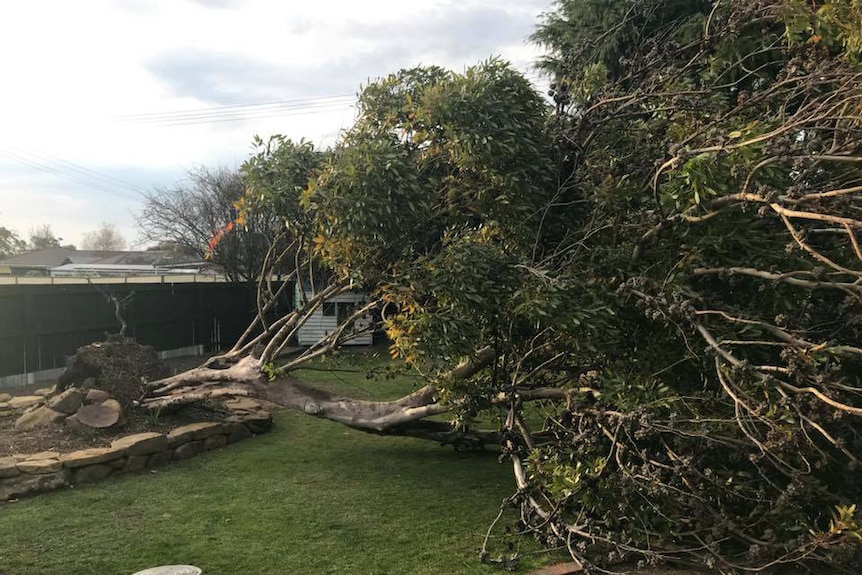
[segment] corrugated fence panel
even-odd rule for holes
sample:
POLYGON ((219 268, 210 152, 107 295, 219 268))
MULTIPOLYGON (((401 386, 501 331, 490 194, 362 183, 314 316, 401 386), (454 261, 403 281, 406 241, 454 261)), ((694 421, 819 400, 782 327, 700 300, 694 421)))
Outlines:
POLYGON ((64 366, 67 357, 79 347, 105 338, 107 334, 117 332, 120 327, 114 316, 114 304, 103 295, 107 293, 121 299, 135 292, 126 305, 123 315, 128 325, 126 333, 141 343, 163 351, 201 344, 209 351, 233 345, 255 314, 253 300, 247 285, 231 283, 130 284, 100 285, 101 292, 91 285, 0 285, 0 376, 27 373, 64 366))

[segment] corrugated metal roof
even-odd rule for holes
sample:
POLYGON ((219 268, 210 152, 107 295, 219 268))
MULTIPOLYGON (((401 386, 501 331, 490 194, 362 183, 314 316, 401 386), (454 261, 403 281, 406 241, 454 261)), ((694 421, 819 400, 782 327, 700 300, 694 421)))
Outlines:
POLYGON ((65 264, 96 264, 159 265, 169 262, 173 264, 182 263, 196 263, 197 257, 177 257, 177 253, 166 251, 113 251, 73 250, 65 248, 50 248, 18 255, 2 260, 0 264, 13 267, 53 268, 65 264))

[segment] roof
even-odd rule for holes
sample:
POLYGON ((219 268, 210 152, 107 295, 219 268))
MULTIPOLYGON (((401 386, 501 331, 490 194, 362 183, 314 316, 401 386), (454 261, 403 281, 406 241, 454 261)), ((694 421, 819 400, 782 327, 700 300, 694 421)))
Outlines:
POLYGON ((154 250, 150 251, 109 251, 79 250, 57 247, 25 253, 2 260, 0 264, 13 268, 53 268, 67 264, 92 264, 143 265, 152 267, 153 265, 199 263, 199 258, 192 256, 179 256, 175 252, 154 250))
POLYGON ((109 264, 99 263, 93 264, 72 263, 59 266, 51 269, 51 275, 60 277, 67 276, 91 276, 128 275, 165 275, 166 273, 174 275, 181 274, 199 274, 204 273, 198 265, 190 264, 185 267, 175 267, 171 268, 146 264, 109 264))

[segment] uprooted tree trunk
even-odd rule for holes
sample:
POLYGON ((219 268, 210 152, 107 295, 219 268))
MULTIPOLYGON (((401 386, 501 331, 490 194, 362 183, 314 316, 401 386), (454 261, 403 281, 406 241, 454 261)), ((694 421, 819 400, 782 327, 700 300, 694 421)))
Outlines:
MULTIPOLYGON (((500 441, 499 432, 458 429, 449 423, 427 418, 447 412, 451 407, 441 403, 435 385, 431 383, 406 396, 394 401, 364 401, 343 397, 282 377, 276 385, 263 383, 274 373, 284 375, 366 333, 355 328, 357 320, 368 315, 381 305, 373 300, 359 307, 332 332, 318 342, 280 364, 280 355, 302 327, 325 302, 354 288, 349 280, 336 280, 308 295, 303 289, 296 308, 272 321, 267 321, 267 315, 292 283, 306 276, 314 286, 311 259, 303 257, 303 240, 297 239, 279 252, 276 241, 267 255, 257 288, 257 315, 231 350, 209 359, 200 366, 176 375, 147 383, 138 404, 142 407, 154 410, 177 408, 188 405, 238 396, 254 396, 319 417, 333 420, 355 429, 377 434, 410 436, 462 447, 471 447, 500 441), (272 283, 268 272, 290 257, 294 257, 293 272, 281 277, 279 285, 272 283)), ((477 351, 473 357, 444 374, 445 378, 465 380, 493 362, 494 354, 489 347, 477 351)), ((377 326, 369 325, 366 329, 371 330, 377 326)))
MULTIPOLYGON (((279 352, 324 300, 350 289, 347 283, 336 283, 319 292, 298 308, 264 328, 260 336, 249 338, 250 331, 227 353, 209 359, 201 366, 173 376, 148 383, 139 405, 152 410, 167 409, 235 396, 254 396, 312 415, 338 422, 355 429, 376 434, 408 436, 431 440, 464 448, 500 442, 500 434, 494 431, 457 429, 447 422, 427 419, 448 412, 452 407, 440 402, 436 387, 430 383, 412 393, 394 401, 366 401, 343 397, 283 377, 276 385, 266 383, 265 366, 273 366, 279 352)), ((281 366, 271 368, 281 374, 285 374, 338 347, 358 334, 350 331, 356 319, 370 312, 378 303, 373 302, 360 308, 335 331, 281 366)), ((495 353, 489 348, 482 348, 470 359, 460 364, 443 376, 448 379, 467 379, 492 362, 495 353)), ((254 321, 259 324, 263 313, 254 321)))

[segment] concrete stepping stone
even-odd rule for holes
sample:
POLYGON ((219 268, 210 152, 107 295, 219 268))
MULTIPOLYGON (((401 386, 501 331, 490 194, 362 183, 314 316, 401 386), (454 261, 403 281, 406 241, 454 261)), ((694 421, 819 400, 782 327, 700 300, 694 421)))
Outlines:
POLYGON ((203 573, 201 569, 197 567, 189 565, 170 565, 166 566, 163 566, 151 568, 136 572, 131 575, 202 575, 203 573))

